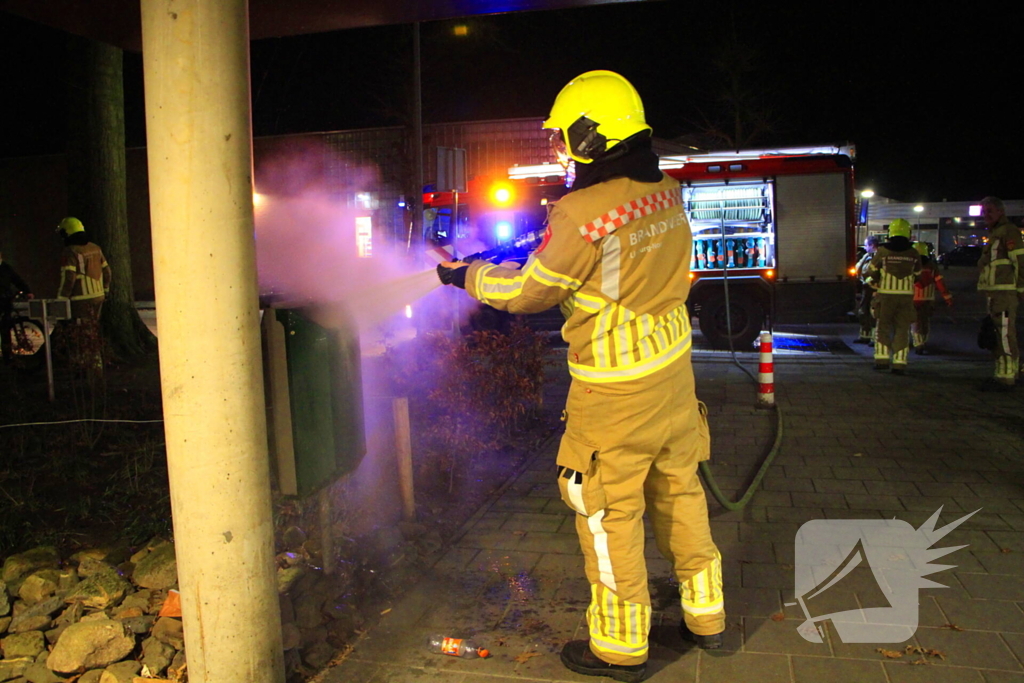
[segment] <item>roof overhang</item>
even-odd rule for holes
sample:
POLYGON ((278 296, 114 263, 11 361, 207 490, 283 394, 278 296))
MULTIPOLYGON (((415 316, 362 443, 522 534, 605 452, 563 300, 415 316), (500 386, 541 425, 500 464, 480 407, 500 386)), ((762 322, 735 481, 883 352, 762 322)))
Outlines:
MULTIPOLYGON (((249 0, 251 40, 383 25, 433 21, 480 15, 527 11, 561 9, 627 2, 646 2, 651 0, 434 0, 427 2, 420 0, 249 0)), ((0 10, 71 33, 106 42, 131 51, 141 51, 141 0, 0 0, 0 10)))

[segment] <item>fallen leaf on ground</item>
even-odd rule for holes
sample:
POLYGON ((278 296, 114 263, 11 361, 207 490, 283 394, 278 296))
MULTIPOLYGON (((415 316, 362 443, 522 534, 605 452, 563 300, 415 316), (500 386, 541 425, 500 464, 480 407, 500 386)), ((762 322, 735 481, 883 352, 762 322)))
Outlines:
POLYGON ((516 530, 511 533, 514 535, 519 535, 521 536, 526 534, 528 532, 520 530, 516 530))
POLYGON ((964 629, 955 624, 951 623, 946 623, 940 628, 944 628, 956 631, 963 631, 964 629))
POLYGON ((530 659, 541 655, 541 652, 532 651, 530 652, 524 652, 515 657, 514 660, 519 663, 524 663, 530 659))
POLYGON ((779 612, 771 615, 770 619, 777 622, 782 621, 783 621, 785 617, 783 612, 779 612))
POLYGON ((931 649, 915 646, 907 645, 904 651, 909 654, 914 654, 927 655, 940 658, 940 659, 945 660, 944 653, 935 649, 931 649))
POLYGON ((863 457, 863 453, 855 453, 854 452, 853 457, 863 457))
POLYGON ((1008 554, 1012 552, 1013 551, 1009 548, 1002 548, 1001 551, 1004 554, 1008 554))
POLYGON ((881 654, 885 657, 894 659, 903 657, 903 652, 898 651, 886 650, 881 648, 877 648, 876 651, 881 654))
POLYGON ((392 611, 392 608, 388 608, 380 612, 380 615, 385 615, 391 611, 392 611))
POLYGON ((910 662, 911 665, 926 665, 928 662, 924 659, 918 659, 920 660, 915 660, 910 662))

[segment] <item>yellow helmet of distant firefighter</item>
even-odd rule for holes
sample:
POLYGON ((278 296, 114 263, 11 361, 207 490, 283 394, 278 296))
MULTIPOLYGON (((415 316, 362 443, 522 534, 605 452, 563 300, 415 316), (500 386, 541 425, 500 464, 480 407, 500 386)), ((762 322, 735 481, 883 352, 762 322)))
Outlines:
POLYGON ((913 245, 914 249, 923 257, 929 256, 930 250, 928 244, 924 242, 915 242, 913 245))
POLYGON ((80 232, 84 232, 85 228, 81 221, 74 217, 66 217, 60 221, 57 228, 57 232, 62 233, 65 237, 80 232))
POLYGON ((643 104, 637 91, 627 79, 615 72, 598 70, 587 72, 573 79, 558 94, 543 128, 556 130, 552 137, 554 145, 564 144, 564 153, 579 163, 588 164, 602 157, 624 140, 638 133, 651 130, 645 119, 643 104))
POLYGON ((889 238, 898 237, 910 238, 912 230, 911 224, 906 220, 902 218, 898 218, 890 223, 888 230, 889 238))

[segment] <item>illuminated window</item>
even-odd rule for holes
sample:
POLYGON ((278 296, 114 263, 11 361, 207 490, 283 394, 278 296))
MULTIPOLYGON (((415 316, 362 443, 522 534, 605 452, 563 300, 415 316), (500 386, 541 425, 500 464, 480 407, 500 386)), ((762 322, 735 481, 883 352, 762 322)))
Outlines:
POLYGON ((372 224, 371 217, 367 216, 355 217, 357 256, 360 258, 368 258, 372 256, 372 224))
POLYGON ((969 205, 969 216, 974 217, 978 217, 982 215, 982 206, 979 204, 975 205, 969 205))

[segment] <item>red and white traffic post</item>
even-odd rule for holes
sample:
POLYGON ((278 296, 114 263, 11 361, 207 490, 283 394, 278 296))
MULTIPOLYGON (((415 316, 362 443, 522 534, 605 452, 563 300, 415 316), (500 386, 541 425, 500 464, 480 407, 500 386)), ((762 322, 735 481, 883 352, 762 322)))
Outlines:
POLYGON ((760 339, 760 350, 758 407, 775 407, 774 383, 773 344, 771 332, 762 332, 760 339))

